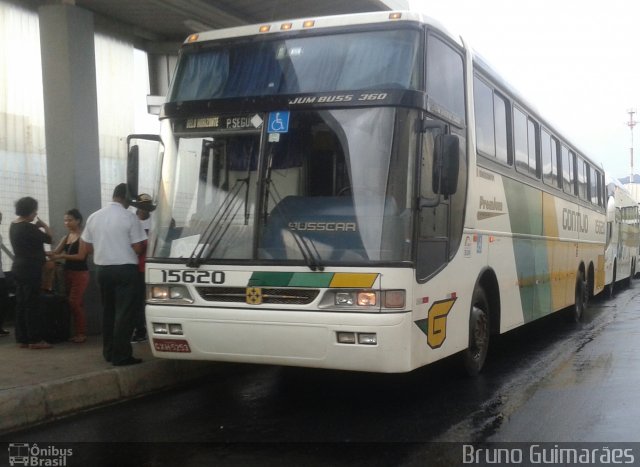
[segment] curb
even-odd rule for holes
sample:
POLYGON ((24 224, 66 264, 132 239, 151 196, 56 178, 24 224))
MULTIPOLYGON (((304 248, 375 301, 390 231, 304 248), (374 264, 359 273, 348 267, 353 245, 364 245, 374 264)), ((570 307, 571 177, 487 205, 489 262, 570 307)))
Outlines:
POLYGON ((0 391, 0 431, 3 434, 84 410, 150 393, 199 379, 212 373, 219 366, 208 362, 169 360, 153 360, 137 365, 94 372, 30 386, 18 387, 0 391))

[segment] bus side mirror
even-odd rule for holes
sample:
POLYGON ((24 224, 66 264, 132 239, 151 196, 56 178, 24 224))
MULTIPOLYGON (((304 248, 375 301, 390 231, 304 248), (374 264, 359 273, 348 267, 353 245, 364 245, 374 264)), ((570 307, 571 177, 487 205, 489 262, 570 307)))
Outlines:
POLYGON ((159 135, 151 134, 131 134, 127 136, 127 147, 128 151, 126 172, 128 189, 132 200, 137 199, 141 175, 143 177, 142 182, 143 187, 149 185, 149 177, 153 178, 152 183, 155 183, 159 176, 158 170, 159 166, 158 154, 159 144, 163 148, 164 146, 159 135), (148 142, 152 142, 152 153, 156 157, 151 157, 152 165, 148 163, 150 154, 148 142), (142 153, 142 174, 140 171, 141 155, 142 153), (145 186, 145 176, 147 181, 145 186))
POLYGON ((457 136, 449 134, 440 134, 435 137, 434 165, 432 182, 434 193, 440 194, 446 196, 454 194, 457 190, 457 184, 459 172, 459 161, 460 157, 459 140, 457 136))
POLYGON ((134 145, 129 147, 127 159, 127 182, 129 193, 131 199, 136 199, 138 195, 138 185, 139 163, 139 145, 134 145))

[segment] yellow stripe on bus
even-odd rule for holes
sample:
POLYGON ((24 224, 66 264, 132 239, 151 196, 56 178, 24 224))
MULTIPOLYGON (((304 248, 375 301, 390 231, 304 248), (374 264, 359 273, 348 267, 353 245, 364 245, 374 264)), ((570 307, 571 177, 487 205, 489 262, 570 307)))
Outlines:
POLYGON ((371 288, 373 285, 378 275, 377 273, 335 273, 330 285, 331 288, 371 288))

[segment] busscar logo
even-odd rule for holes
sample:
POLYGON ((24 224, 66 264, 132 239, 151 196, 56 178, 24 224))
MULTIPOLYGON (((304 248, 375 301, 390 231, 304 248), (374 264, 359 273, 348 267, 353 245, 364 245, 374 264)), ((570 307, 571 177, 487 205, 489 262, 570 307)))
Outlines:
POLYGON ((8 447, 9 464, 12 466, 34 466, 43 467, 48 466, 52 467, 63 466, 67 466, 68 457, 73 456, 73 449, 69 448, 59 448, 51 445, 43 446, 38 446, 38 444, 22 443, 10 443, 8 447))
POLYGON ((290 222, 288 225, 289 229, 293 231, 315 231, 338 232, 357 232, 357 224, 354 222, 290 222))

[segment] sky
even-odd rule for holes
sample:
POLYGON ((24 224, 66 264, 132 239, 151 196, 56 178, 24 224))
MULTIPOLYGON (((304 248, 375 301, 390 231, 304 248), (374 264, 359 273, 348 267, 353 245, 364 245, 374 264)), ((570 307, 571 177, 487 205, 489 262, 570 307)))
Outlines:
MULTIPOLYGON (((629 126, 629 109, 640 110, 640 2, 632 0, 609 0, 602 2, 589 0, 409 0, 410 7, 436 19, 453 33, 461 36, 546 119, 590 158, 601 165, 610 176, 620 178, 630 175, 631 130, 629 126)), ((634 174, 640 174, 640 123, 633 130, 634 174)), ((640 122, 640 115, 636 113, 633 119, 640 122)))

